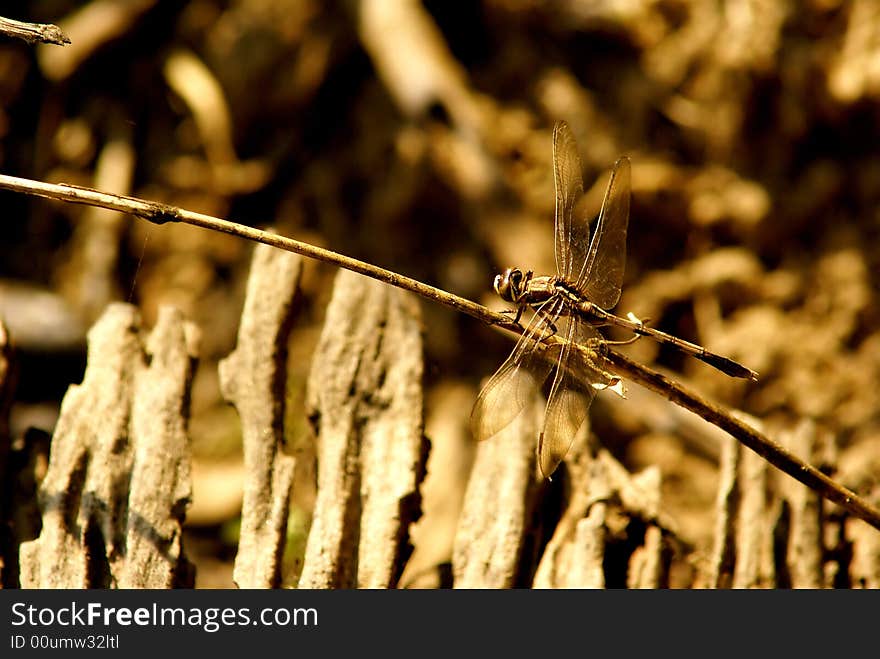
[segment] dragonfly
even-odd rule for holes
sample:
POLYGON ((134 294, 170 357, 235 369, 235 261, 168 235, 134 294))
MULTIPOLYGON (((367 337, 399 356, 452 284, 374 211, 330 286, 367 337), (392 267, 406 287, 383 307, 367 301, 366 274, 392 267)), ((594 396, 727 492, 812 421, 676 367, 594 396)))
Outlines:
POLYGON ((473 434, 478 441, 492 437, 509 425, 535 397, 536 392, 549 386, 543 423, 537 446, 538 465, 544 477, 549 478, 568 452, 598 390, 617 389, 621 380, 604 369, 608 341, 597 331, 600 326, 615 325, 634 333, 631 341, 643 335, 676 348, 733 377, 757 380, 757 373, 727 357, 712 352, 703 347, 650 327, 630 313, 625 319, 612 313, 620 298, 626 259, 626 238, 630 206, 630 160, 622 156, 615 164, 593 232, 578 205, 583 196, 582 172, 576 142, 568 125, 560 120, 553 130, 553 161, 556 198, 554 232, 556 276, 535 276, 533 272, 510 267, 494 279, 494 290, 503 300, 516 305, 516 323, 526 307, 534 312, 510 355, 485 385, 472 408, 471 423, 473 434), (548 342, 550 336, 562 340, 548 342))

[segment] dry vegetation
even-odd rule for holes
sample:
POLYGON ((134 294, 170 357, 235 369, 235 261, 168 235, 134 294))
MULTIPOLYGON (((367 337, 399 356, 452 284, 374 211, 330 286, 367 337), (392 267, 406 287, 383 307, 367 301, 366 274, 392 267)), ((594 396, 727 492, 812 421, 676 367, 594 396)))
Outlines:
MULTIPOLYGON (((553 272, 551 132, 554 120, 566 119, 579 140, 587 194, 597 208, 612 164, 623 153, 632 158, 633 191, 626 282, 618 308, 758 370, 759 382, 737 381, 644 339, 621 350, 730 408, 850 489, 880 506, 880 121, 880 6, 873 0, 486 0, 478 2, 255 0, 34 1, 4 3, 6 17, 60 25, 70 46, 0 40, 0 172, 128 194, 258 226, 324 246, 501 309, 489 286, 495 273, 509 265, 553 272)), ((606 391, 593 404, 590 427, 552 483, 537 478, 534 460, 535 416, 530 414, 476 450, 466 423, 481 380, 500 364, 513 344, 473 319, 355 275, 190 226, 156 226, 108 211, 4 193, 0 269, 0 348, 1 575, 3 586, 381 586, 880 587, 880 533, 781 474, 708 423, 633 384, 623 400, 606 391)))

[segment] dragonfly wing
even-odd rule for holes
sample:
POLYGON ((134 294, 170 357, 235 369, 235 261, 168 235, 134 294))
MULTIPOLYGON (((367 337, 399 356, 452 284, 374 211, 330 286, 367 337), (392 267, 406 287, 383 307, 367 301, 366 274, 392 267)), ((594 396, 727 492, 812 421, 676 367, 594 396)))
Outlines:
POLYGON ((554 248, 558 275, 567 281, 573 281, 573 273, 580 270, 587 256, 589 245, 589 226, 585 223, 573 223, 574 208, 583 195, 582 170, 575 139, 568 125, 560 120, 554 127, 553 140, 553 158, 556 199, 554 248))
POLYGON ((488 439, 499 432, 514 420, 539 391, 553 367, 552 362, 542 358, 537 349, 537 344, 544 336, 552 334, 554 323, 559 317, 563 302, 558 299, 550 299, 538 309, 508 358, 484 386, 475 403, 471 413, 471 427, 473 435, 477 440, 488 439))
MULTIPOLYGON (((592 302, 604 309, 611 309, 616 305, 620 297, 626 261, 626 238, 630 206, 631 188, 630 163, 628 158, 622 157, 615 164, 587 255, 574 282, 576 287, 592 302)), ((586 217, 580 224, 586 225, 586 217)))
MULTIPOLYGON (((482 390, 471 413, 471 426, 473 435, 479 442, 495 435, 514 421, 528 403, 537 394, 543 382, 538 382, 540 375, 530 371, 521 364, 513 363, 508 359, 493 376, 482 390)), ((549 366, 544 378, 549 374, 549 366)))
POLYGON ((597 390, 593 385, 603 383, 608 379, 582 360, 572 359, 573 344, 602 346, 601 338, 596 329, 574 317, 568 317, 564 335, 567 340, 561 351, 548 398, 542 433, 539 439, 538 452, 539 465, 543 476, 548 477, 554 472, 569 450, 579 430, 586 418, 588 410, 597 390))

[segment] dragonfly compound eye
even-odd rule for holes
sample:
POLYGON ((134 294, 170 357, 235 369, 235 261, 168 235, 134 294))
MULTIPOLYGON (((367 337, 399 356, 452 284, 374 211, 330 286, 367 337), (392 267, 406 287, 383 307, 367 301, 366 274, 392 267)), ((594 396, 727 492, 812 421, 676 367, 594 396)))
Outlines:
POLYGON ((496 276, 494 283, 494 287, 496 291, 502 299, 512 302, 516 302, 522 293, 522 286, 523 274, 519 269, 509 268, 503 274, 496 276))
POLYGON ((511 301, 517 301, 522 296, 523 292, 524 275, 522 271, 518 269, 511 269, 507 271, 507 275, 509 291, 511 301))

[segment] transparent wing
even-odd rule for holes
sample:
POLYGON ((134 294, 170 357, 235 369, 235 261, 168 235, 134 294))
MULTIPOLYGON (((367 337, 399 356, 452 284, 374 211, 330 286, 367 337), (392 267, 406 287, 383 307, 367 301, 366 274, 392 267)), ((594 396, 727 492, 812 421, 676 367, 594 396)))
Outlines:
POLYGON ((568 281, 573 281, 573 273, 580 271, 586 259, 589 248, 589 227, 587 223, 573 223, 573 209, 583 195, 582 170, 575 139, 568 125, 560 120, 554 127, 553 144, 554 179, 556 195, 554 247, 556 261, 557 275, 568 281))
POLYGON ((473 435, 477 440, 484 440, 495 435, 514 420, 542 386, 553 367, 552 362, 542 358, 537 348, 537 342, 545 336, 554 333, 554 326, 560 315, 564 302, 561 298, 552 298, 539 307, 509 356, 483 388, 476 401, 471 413, 471 427, 473 435))
MULTIPOLYGON (((630 205, 630 163, 628 158, 622 157, 615 164, 588 252, 576 279, 570 280, 591 301, 603 309, 611 309, 616 305, 620 297, 626 261, 626 237, 630 205)), ((587 225, 586 218, 576 224, 587 225)))
POLYGON ((548 477, 554 472, 569 450, 579 429, 586 418, 588 410, 597 391, 592 385, 606 382, 607 376, 600 374, 594 366, 581 359, 573 359, 572 351, 574 342, 583 346, 593 345, 597 350, 604 346, 597 330, 590 325, 579 321, 576 317, 567 317, 567 327, 559 333, 568 340, 561 350, 548 398, 543 427, 538 446, 538 460, 542 475, 548 477))

